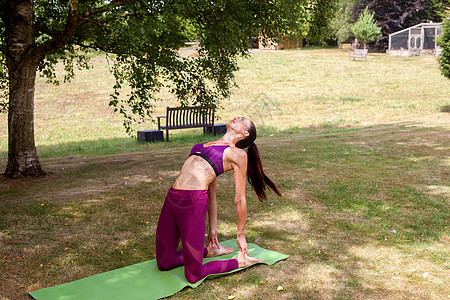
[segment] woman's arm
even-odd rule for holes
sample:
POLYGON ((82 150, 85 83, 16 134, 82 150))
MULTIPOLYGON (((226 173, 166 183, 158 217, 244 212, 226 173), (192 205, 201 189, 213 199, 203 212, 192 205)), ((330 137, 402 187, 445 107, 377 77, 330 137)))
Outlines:
POLYGON ((231 162, 234 173, 235 189, 235 202, 237 221, 237 243, 240 251, 242 251, 248 255, 248 251, 245 236, 245 224, 247 215, 247 211, 245 191, 245 178, 247 170, 247 154, 243 151, 239 151, 231 162))
POLYGON ((215 247, 220 248, 217 237, 217 205, 216 201, 217 183, 217 178, 216 178, 209 184, 208 189, 208 194, 209 202, 208 207, 209 227, 209 231, 208 238, 206 246, 210 245, 211 243, 213 248, 215 247))

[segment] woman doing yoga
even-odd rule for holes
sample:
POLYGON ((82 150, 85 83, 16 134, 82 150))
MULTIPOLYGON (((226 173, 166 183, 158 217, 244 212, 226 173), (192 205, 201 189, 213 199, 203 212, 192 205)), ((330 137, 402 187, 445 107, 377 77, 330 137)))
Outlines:
POLYGON ((168 192, 160 216, 156 232, 156 257, 158 268, 162 270, 168 270, 183 265, 185 266, 185 276, 189 282, 194 283, 210 274, 224 273, 242 267, 263 261, 249 256, 245 234, 244 235, 247 209, 245 191, 245 178, 247 173, 248 180, 261 202, 266 198, 265 190, 267 186, 281 196, 276 186, 263 172, 258 150, 254 142, 256 138, 256 128, 250 120, 243 118, 235 118, 227 124, 227 133, 217 141, 203 144, 198 144, 193 147, 190 155, 183 165, 180 173, 175 182, 168 192), (237 219, 237 244, 239 249, 237 259, 214 261, 203 264, 203 257, 212 257, 232 253, 233 249, 219 245, 217 235, 217 206, 216 202, 217 176, 232 169, 234 173, 235 189, 235 203, 237 219), (204 244, 207 211, 209 218, 209 232, 205 248, 204 244), (177 250, 180 238, 182 242, 182 250, 177 250), (243 149, 248 148, 248 155, 243 149))

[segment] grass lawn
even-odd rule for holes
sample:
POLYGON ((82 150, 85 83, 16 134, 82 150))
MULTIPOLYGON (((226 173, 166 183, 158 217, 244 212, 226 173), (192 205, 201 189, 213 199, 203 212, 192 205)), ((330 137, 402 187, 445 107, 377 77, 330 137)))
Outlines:
MULTIPOLYGON (((271 196, 268 201, 262 204, 248 187, 247 242, 258 240, 259 246, 291 255, 289 259, 271 266, 259 265, 238 273, 206 281, 196 289, 183 290, 170 299, 226 299, 230 296, 240 299, 442 299, 450 297, 449 229, 450 171, 450 116, 446 109, 450 103, 449 80, 440 75, 434 57, 395 57, 369 53, 368 62, 349 62, 347 52, 336 50, 302 50, 254 53, 252 59, 240 61, 241 69, 236 76, 239 87, 218 113, 223 122, 236 115, 244 115, 254 120, 260 133, 257 143, 260 149, 266 173, 279 185, 284 197, 271 196)), ((154 238, 157 220, 167 190, 175 178, 192 144, 213 138, 201 136, 201 129, 173 132, 170 143, 141 144, 126 136, 119 117, 112 114, 107 106, 112 80, 102 56, 93 57, 94 69, 80 72, 74 81, 57 87, 47 85, 39 78, 36 90, 36 142, 42 165, 49 175, 42 179, 0 180, 0 299, 29 299, 26 292, 63 283, 155 258, 154 238)), ((219 240, 235 237, 234 187, 232 174, 224 174, 218 180, 219 240)), ((0 114, 0 169, 5 170, 7 145, 6 116, 0 114)), ((157 115, 175 102, 163 92, 155 108, 157 115)), ((140 128, 156 128, 153 123, 140 128)))

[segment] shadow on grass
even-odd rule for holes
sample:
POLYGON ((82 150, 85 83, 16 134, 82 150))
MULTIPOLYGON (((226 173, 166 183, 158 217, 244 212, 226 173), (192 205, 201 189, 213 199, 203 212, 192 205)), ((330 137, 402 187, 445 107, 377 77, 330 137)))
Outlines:
MULTIPOLYGON (((213 136, 208 134, 202 134, 200 129, 189 129, 187 130, 178 130, 170 132, 170 142, 156 142, 152 143, 144 142, 140 142, 134 137, 113 138, 109 139, 86 140, 70 142, 64 142, 47 145, 41 145, 37 140, 37 151, 40 159, 79 156, 95 156, 148 151, 158 151, 179 146, 184 146, 216 140, 222 135, 213 136)), ((271 136, 285 136, 303 134, 310 134, 320 130, 323 133, 330 133, 346 131, 358 131, 358 128, 333 128, 332 124, 327 123, 314 128, 306 128, 296 127, 280 130, 272 126, 259 126, 258 131, 258 137, 263 138, 271 136)), ((0 167, 6 166, 7 158, 7 149, 0 151, 0 167)))
MULTIPOLYGON (((122 153, 127 153, 156 150, 161 151, 167 148, 172 148, 175 146, 189 145, 195 143, 199 143, 208 141, 212 141, 218 138, 219 136, 206 135, 202 134, 200 130, 183 130, 170 133, 170 142, 153 142, 155 143, 140 142, 134 137, 113 138, 109 139, 86 140, 62 143, 57 143, 50 145, 41 145, 37 142, 37 150, 39 158, 55 158, 73 156, 91 156, 108 155, 122 153)), ((0 162, 6 165, 7 157, 7 151, 0 151, 0 162)))
MULTIPOLYGON (((36 148, 40 159, 79 156, 95 156, 148 151, 158 151, 179 146, 184 146, 211 141, 218 139, 221 135, 214 136, 207 134, 202 134, 200 129, 190 129, 186 130, 178 130, 170 132, 170 142, 156 142, 152 143, 144 142, 140 142, 134 137, 113 138, 109 139, 86 140, 45 145, 40 145, 38 140, 36 148)), ((316 131, 322 131, 322 133, 329 133, 345 131, 356 131, 361 129, 355 128, 342 128, 332 129, 332 124, 324 124, 315 128, 308 128, 294 127, 282 130, 276 128, 271 126, 260 126, 258 129, 258 137, 262 138, 270 136, 285 136, 303 134, 310 134, 316 131)), ((0 166, 6 165, 8 153, 6 148, 4 151, 0 151, 0 166)))
POLYGON ((443 112, 449 113, 450 111, 450 105, 444 105, 440 107, 440 111, 443 112))
MULTIPOLYGON (((267 203, 259 204, 253 192, 247 188, 248 204, 247 241, 258 241, 260 246, 291 255, 289 260, 269 268, 260 267, 203 283, 196 291, 198 298, 207 299, 218 282, 225 287, 218 297, 222 298, 233 288, 257 286, 245 296, 252 298, 263 296, 277 297, 276 286, 283 285, 286 298, 385 298, 392 295, 402 298, 418 297, 417 291, 426 291, 432 299, 446 294, 438 283, 424 284, 414 272, 424 264, 431 274, 445 271, 443 264, 448 254, 444 249, 434 246, 431 251, 428 246, 439 242, 448 232, 448 150, 450 132, 442 128, 433 128, 404 123, 373 126, 365 128, 332 128, 327 130, 294 128, 280 132, 267 127, 260 130, 262 137, 258 142, 266 172, 278 185, 283 194, 281 198, 271 195, 267 203), (394 275, 399 283, 393 286, 387 284, 394 275), (268 285, 266 278, 272 278, 268 285)), ((61 283, 154 258, 154 234, 159 213, 167 190, 177 175, 190 145, 205 140, 205 136, 195 133, 182 136, 173 135, 171 143, 141 144, 129 139, 112 143, 113 152, 92 151, 93 158, 80 148, 79 157, 71 152, 76 150, 76 144, 66 146, 74 157, 56 161, 47 160, 57 172, 41 180, 1 181, 0 210, 0 240, 4 246, 0 251, 3 262, 0 278, 8 287, 4 296, 15 299, 24 297, 25 288, 32 290, 61 283), (148 155, 134 151, 153 153, 148 155)), ((218 205, 220 238, 227 239, 235 236, 234 186, 232 175, 226 174, 219 179, 218 205)), ((94 149, 109 148, 98 140, 90 146, 94 149)))

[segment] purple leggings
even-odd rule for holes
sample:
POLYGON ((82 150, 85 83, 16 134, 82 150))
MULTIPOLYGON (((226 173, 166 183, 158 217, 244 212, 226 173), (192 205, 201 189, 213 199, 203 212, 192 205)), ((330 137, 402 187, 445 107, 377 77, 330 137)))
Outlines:
POLYGON ((225 273, 238 268, 238 261, 235 259, 209 262, 203 265, 203 257, 206 257, 208 251, 204 246, 206 216, 208 204, 208 195, 206 190, 178 190, 171 187, 167 194, 161 213, 157 227, 156 234, 156 259, 159 270, 164 271, 180 266, 184 264, 185 268, 185 276, 190 283, 194 283, 210 274, 225 273), (177 250, 180 238, 182 242, 182 250, 177 250))

